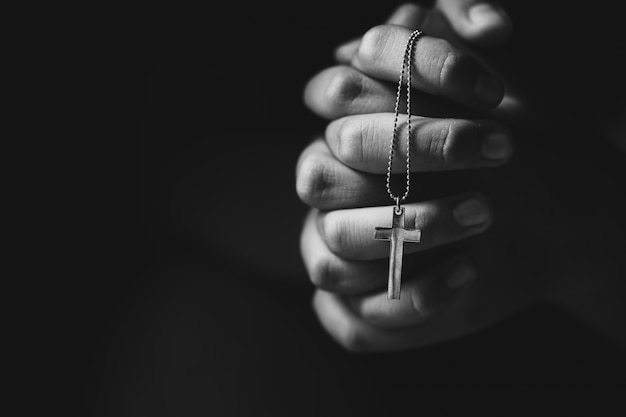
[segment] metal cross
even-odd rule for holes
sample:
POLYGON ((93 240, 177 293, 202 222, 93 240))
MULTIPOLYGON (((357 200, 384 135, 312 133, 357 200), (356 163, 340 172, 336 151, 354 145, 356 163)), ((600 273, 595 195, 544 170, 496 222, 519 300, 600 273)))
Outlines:
POLYGON ((402 268, 403 246, 404 242, 412 242, 419 243, 421 236, 421 230, 417 229, 406 229, 404 226, 404 207, 394 207, 392 228, 382 227, 376 227, 375 239, 380 240, 390 241, 390 257, 388 287, 388 299, 400 299, 401 275, 402 268))

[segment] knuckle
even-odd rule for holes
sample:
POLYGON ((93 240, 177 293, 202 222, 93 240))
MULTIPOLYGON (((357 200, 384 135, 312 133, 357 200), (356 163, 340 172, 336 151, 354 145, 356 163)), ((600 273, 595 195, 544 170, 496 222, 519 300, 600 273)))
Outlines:
POLYGON ((309 272, 309 276, 312 283, 318 288, 329 291, 333 291, 337 286, 337 276, 334 272, 332 258, 328 257, 319 257, 313 264, 309 272))
POLYGON ((360 96, 363 88, 362 80, 359 74, 355 71, 348 67, 338 67, 334 72, 325 90, 326 104, 332 114, 344 110, 360 96))
POLYGON ((436 215, 436 207, 430 203, 424 202, 418 206, 414 206, 408 205, 405 214, 405 224, 409 225, 413 228, 418 229, 423 229, 427 228, 431 224, 432 224, 436 215))
POLYGON ((437 62, 438 88, 442 89, 449 85, 452 77, 453 72, 458 65, 460 60, 460 55, 457 51, 449 50, 442 59, 437 62))
POLYGON ((338 132, 338 136, 337 157, 343 162, 350 166, 358 165, 363 161, 364 133, 365 126, 361 119, 347 118, 341 123, 338 132))
POLYGON ((435 166, 442 167, 446 165, 449 152, 449 139, 454 128, 454 122, 448 123, 438 123, 431 129, 429 129, 429 133, 423 136, 423 141, 426 152, 431 163, 435 166))
POLYGON ((330 184, 327 165, 324 160, 313 155, 307 155, 300 162, 297 173, 296 184, 296 190, 299 197, 303 202, 311 206, 316 207, 323 203, 327 197, 330 184))
POLYGON ((329 212, 323 217, 321 230, 322 238, 331 252, 335 254, 342 254, 346 252, 348 243, 346 237, 347 227, 345 218, 333 212, 329 212))
POLYGON ((366 66, 375 66, 384 60, 384 52, 390 39, 390 28, 386 25, 380 25, 372 28, 365 33, 362 38, 358 51, 358 56, 360 63, 366 66))

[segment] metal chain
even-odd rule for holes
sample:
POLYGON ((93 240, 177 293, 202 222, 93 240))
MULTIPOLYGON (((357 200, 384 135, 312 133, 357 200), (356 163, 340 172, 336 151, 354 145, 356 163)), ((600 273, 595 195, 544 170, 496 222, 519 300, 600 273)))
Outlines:
POLYGON ((387 169, 386 189, 389 195, 396 203, 396 210, 398 210, 401 202, 407 198, 410 190, 410 147, 411 125, 411 104, 410 97, 412 76, 411 71, 415 44, 423 34, 420 30, 416 30, 411 33, 406 46, 397 90, 397 94, 394 112, 394 124, 392 138, 390 146, 387 169), (406 186, 404 196, 395 196, 391 189, 391 177, 394 152, 396 145, 398 133, 398 127, 399 109, 401 98, 402 86, 405 76, 406 71, 407 121, 407 133, 406 156, 406 186))

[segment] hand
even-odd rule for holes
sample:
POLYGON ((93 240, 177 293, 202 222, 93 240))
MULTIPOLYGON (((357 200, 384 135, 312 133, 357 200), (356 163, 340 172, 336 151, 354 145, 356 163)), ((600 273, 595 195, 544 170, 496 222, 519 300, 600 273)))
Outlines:
MULTIPOLYGON (((416 44, 415 88, 422 93, 416 111, 423 115, 473 113, 486 120, 440 119, 414 116, 413 166, 418 174, 411 180, 418 199, 407 205, 407 223, 422 229, 422 244, 406 246, 402 300, 386 300, 388 244, 373 240, 373 228, 390 224, 391 207, 376 207, 386 202, 384 176, 397 73, 410 29, 385 25, 368 31, 352 54, 337 53, 344 65, 323 71, 308 84, 304 99, 313 111, 332 119, 324 139, 316 142, 303 152, 298 165, 298 193, 313 208, 305 223, 301 243, 304 260, 314 283, 319 287, 313 303, 323 326, 346 348, 356 350, 385 350, 409 348, 452 338, 478 330, 538 300, 560 302, 622 341, 624 336, 606 314, 598 313, 599 298, 621 319, 623 290, 616 243, 624 229, 624 192, 601 158, 610 158, 596 141, 591 155, 586 132, 560 112, 559 101, 542 94, 539 100, 516 91, 527 91, 520 81, 528 73, 511 59, 481 60, 497 71, 507 86, 503 101, 501 84, 462 48, 434 37, 425 37, 416 44), (517 152, 510 164, 495 171, 468 169, 501 165, 511 154, 511 138, 516 137, 517 152), (460 170, 465 171, 433 174, 423 171, 460 170), (508 128, 487 117, 508 121, 508 128), (464 190, 464 194, 450 195, 451 190, 464 190), (483 190, 487 196, 466 190, 483 190), (580 171, 591 163, 595 169, 580 171), (603 291, 605 285, 612 285, 612 291, 603 291), (487 87, 484 95, 477 86, 487 87), (583 199, 579 190, 589 193, 583 199)), ((430 27, 424 32, 452 39, 449 32, 430 27)))
MULTIPOLYGON (((408 3, 400 6, 385 23, 412 28, 421 28, 432 33, 436 32, 437 36, 449 40, 454 39, 456 43, 466 42, 472 45, 486 45, 491 46, 503 44, 509 37, 512 31, 512 23, 506 11, 501 7, 497 1, 463 0, 436 0, 433 10, 408 3)), ((339 47, 336 51, 336 57, 339 62, 345 62, 350 60, 361 42, 361 37, 339 47)))

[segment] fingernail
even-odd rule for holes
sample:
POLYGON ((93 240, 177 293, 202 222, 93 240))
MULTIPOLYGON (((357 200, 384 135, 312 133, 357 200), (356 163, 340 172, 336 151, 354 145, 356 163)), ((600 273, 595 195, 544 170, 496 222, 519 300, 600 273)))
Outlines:
POLYGON ((510 137, 505 132, 493 132, 488 134, 483 140, 482 145, 482 154, 485 158, 490 159, 499 160, 507 158, 512 154, 512 145, 510 137))
POLYGON ((504 94, 504 88, 499 79, 493 75, 488 73, 482 73, 477 78, 474 91, 477 98, 482 102, 488 105, 496 105, 501 101, 504 94))
POLYGON ((451 270, 446 279, 446 286, 451 290, 457 290, 462 287, 466 285, 472 281, 476 278, 476 272, 474 267, 469 264, 461 264, 456 266, 451 270))
POLYGON ((502 20, 501 16, 496 9, 493 8, 490 4, 484 3, 477 3, 471 7, 468 11, 468 18, 471 23, 476 26, 481 27, 493 26, 499 24, 502 20))
POLYGON ((485 223, 489 218, 489 213, 487 208, 483 202, 476 198, 471 198, 459 204, 453 211, 454 217, 459 224, 463 226, 474 226, 485 223))

